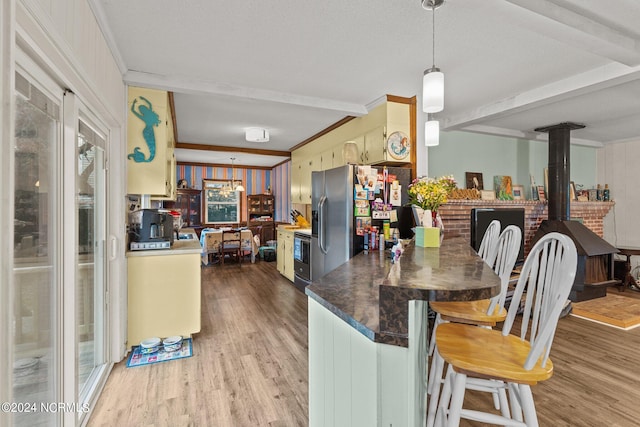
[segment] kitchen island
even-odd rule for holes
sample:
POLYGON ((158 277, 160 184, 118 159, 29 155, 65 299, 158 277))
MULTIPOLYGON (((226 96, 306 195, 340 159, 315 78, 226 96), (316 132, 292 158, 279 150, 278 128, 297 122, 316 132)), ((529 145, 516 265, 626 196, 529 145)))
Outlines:
POLYGON ((424 426, 426 418, 426 399, 428 328, 427 309, 429 300, 444 301, 458 301, 484 299, 496 295, 500 288, 500 279, 462 238, 445 239, 440 248, 421 248, 410 244, 398 261, 392 263, 388 253, 373 252, 361 253, 306 288, 308 297, 309 347, 309 425, 313 427, 338 425, 361 426, 424 426))
POLYGON ((142 339, 153 337, 163 338, 178 335, 186 337, 201 330, 201 245, 194 230, 187 228, 180 230, 181 240, 175 240, 170 249, 127 251, 128 271, 128 318, 127 347, 137 346, 142 339))

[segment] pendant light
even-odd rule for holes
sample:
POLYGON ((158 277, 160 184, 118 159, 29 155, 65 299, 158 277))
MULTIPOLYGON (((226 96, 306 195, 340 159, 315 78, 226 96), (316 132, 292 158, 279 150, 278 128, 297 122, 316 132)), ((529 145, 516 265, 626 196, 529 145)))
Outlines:
POLYGON ((434 113, 442 111, 444 107, 444 74, 435 65, 435 10, 443 4, 445 0, 421 0, 423 9, 432 10, 432 50, 433 58, 432 67, 424 71, 423 79, 423 111, 426 113, 434 113))
POLYGON ((232 166, 232 179, 230 184, 231 190, 231 191, 235 191, 244 192, 245 190, 241 182, 236 186, 235 183, 235 176, 234 163, 235 157, 231 158, 232 166))
POLYGON ((425 146, 429 147, 431 146, 435 146, 439 145, 439 121, 434 119, 431 116, 425 124, 425 146))

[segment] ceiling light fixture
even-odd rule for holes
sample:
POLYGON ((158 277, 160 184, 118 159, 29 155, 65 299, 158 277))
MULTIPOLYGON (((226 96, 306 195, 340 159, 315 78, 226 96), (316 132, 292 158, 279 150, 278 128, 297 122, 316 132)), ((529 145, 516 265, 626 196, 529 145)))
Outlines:
POLYGON ((423 79, 423 111, 426 113, 434 113, 442 111, 444 107, 444 74, 435 65, 435 10, 443 4, 445 0, 421 0, 423 9, 432 10, 432 50, 433 58, 432 67, 424 71, 423 79))
POLYGON ((426 121, 425 126, 425 146, 429 147, 431 146, 435 146, 439 145, 439 121, 435 120, 431 117, 426 121))
POLYGON ((251 128, 246 128, 245 133, 246 141, 251 142, 269 142, 269 134, 268 130, 261 128, 253 127, 251 128))

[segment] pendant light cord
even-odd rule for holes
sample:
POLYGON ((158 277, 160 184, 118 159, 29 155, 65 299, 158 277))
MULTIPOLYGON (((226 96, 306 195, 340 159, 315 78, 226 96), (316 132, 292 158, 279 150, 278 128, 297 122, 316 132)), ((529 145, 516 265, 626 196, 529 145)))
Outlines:
POLYGON ((434 0, 433 2, 432 0, 432 57, 433 61, 432 68, 435 68, 435 13, 436 9, 434 0))

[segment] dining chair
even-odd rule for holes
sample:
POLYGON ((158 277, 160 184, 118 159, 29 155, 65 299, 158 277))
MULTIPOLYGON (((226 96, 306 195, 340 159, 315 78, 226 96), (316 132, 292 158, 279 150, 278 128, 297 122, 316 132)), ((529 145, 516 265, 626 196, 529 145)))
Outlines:
MULTIPOLYGON (((501 283, 500 293, 490 299, 475 301, 447 302, 430 302, 430 306, 436 314, 430 345, 432 359, 428 382, 428 392, 430 399, 427 421, 427 427, 433 426, 444 368, 444 361, 437 350, 436 338, 436 332, 440 325, 447 322, 463 323, 491 328, 505 320, 507 312, 504 308, 511 275, 520 250, 522 235, 520 228, 514 225, 509 225, 503 230, 496 242, 493 256, 494 260, 492 267, 500 279, 501 283)), ((503 391, 496 391, 493 396, 495 409, 500 409, 501 401, 505 401, 506 395, 503 391)))
POLYGON ((538 423, 531 386, 550 378, 553 373, 553 365, 549 356, 558 321, 564 304, 571 290, 576 275, 577 253, 574 242, 568 236, 554 232, 545 235, 535 244, 526 259, 516 286, 502 331, 493 330, 459 323, 441 324, 436 333, 436 349, 449 365, 436 415, 436 426, 458 426, 461 418, 501 425, 537 427, 538 423), (463 408, 465 391, 468 386, 488 390, 502 389, 508 391, 509 407, 501 407, 501 415, 463 408), (516 316, 524 299, 524 307, 518 335, 511 334, 516 316))
POLYGON ((225 256, 227 255, 238 260, 240 264, 242 261, 242 253, 241 236, 241 232, 237 230, 224 230, 222 233, 222 242, 220 250, 221 262, 224 266, 225 256))
POLYGON ((221 235, 220 233, 210 232, 205 231, 203 239, 204 243, 203 247, 205 247, 203 251, 206 257, 207 264, 213 262, 213 257, 219 257, 221 244, 222 242, 221 235))

